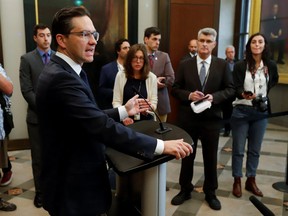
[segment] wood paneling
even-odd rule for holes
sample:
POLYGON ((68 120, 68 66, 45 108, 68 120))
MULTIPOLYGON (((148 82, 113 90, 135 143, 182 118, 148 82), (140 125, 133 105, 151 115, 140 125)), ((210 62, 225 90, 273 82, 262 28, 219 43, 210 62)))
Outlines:
MULTIPOLYGON (((220 0, 160 0, 159 3, 159 26, 162 32, 162 38, 166 38, 166 40, 161 42, 165 42, 160 46, 164 48, 163 50, 168 52, 170 56, 171 60, 175 73, 177 73, 177 69, 179 64, 180 59, 188 52, 187 46, 189 41, 194 38, 197 38, 198 30, 205 27, 210 27, 214 28, 218 33, 219 24, 220 0), (167 12, 163 14, 163 8, 165 8, 167 12), (164 35, 166 33, 169 35, 164 35)), ((170 96, 172 112, 168 116, 168 122, 172 123, 176 123, 177 119, 177 111, 178 103, 176 99, 170 96)), ((217 46, 213 52, 213 53, 217 53, 217 46)))
POLYGON ((11 140, 8 140, 8 151, 21 150, 29 149, 31 148, 30 146, 29 139, 15 139, 11 140))

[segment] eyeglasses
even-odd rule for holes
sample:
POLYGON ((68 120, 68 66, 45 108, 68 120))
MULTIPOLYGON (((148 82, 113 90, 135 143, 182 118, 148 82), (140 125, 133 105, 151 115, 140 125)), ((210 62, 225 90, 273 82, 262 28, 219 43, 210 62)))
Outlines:
POLYGON ((205 43, 210 44, 214 42, 215 41, 210 40, 200 39, 198 40, 200 43, 204 43, 207 42, 205 43))
POLYGON ((144 60, 144 57, 140 57, 134 56, 132 59, 132 61, 137 62, 139 60, 141 62, 145 61, 144 60))
POLYGON ((88 41, 91 37, 91 34, 97 42, 99 40, 99 36, 100 34, 96 31, 92 32, 88 31, 84 31, 80 32, 71 32, 67 34, 76 34, 81 36, 86 40, 88 41))

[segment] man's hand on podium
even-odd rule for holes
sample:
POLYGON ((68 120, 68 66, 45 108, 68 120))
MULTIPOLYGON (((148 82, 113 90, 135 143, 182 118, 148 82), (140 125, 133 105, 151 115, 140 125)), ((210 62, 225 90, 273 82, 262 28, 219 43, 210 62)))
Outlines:
POLYGON ((183 139, 179 139, 177 140, 172 140, 164 141, 164 149, 163 154, 167 154, 175 156, 177 160, 185 157, 190 155, 193 151, 193 149, 191 145, 183 141, 183 139))

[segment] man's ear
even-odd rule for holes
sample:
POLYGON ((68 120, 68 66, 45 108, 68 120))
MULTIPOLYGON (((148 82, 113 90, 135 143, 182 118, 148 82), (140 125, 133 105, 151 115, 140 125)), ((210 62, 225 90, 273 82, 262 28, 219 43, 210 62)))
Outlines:
POLYGON ((62 34, 57 34, 56 37, 57 44, 62 48, 65 48, 66 46, 66 37, 62 34))

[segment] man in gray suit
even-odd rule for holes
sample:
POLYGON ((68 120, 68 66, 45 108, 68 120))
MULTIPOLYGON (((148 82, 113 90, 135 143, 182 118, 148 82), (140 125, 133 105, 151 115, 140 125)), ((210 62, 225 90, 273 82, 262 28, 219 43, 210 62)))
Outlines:
POLYGON ((26 119, 28 131, 29 139, 31 147, 32 168, 33 172, 34 182, 36 194, 34 200, 34 205, 38 208, 42 207, 42 200, 40 186, 40 181, 39 179, 41 171, 41 157, 42 145, 40 141, 39 131, 38 124, 38 118, 36 112, 35 96, 35 92, 38 81, 39 76, 42 71, 44 67, 49 61, 54 52, 50 47, 52 39, 50 29, 45 24, 39 24, 34 27, 33 32, 33 38, 37 46, 36 49, 21 56, 20 69, 20 81, 21 91, 24 98, 28 104, 27 116, 26 119))
POLYGON ((157 80, 158 90, 158 100, 157 111, 162 122, 166 122, 167 118, 167 114, 171 112, 170 102, 169 97, 168 90, 168 86, 173 84, 175 79, 174 72, 169 55, 166 53, 158 50, 160 45, 161 35, 160 29, 156 27, 150 27, 145 30, 144 35, 144 43, 145 43, 149 59, 151 71, 157 76, 158 82, 157 80))

